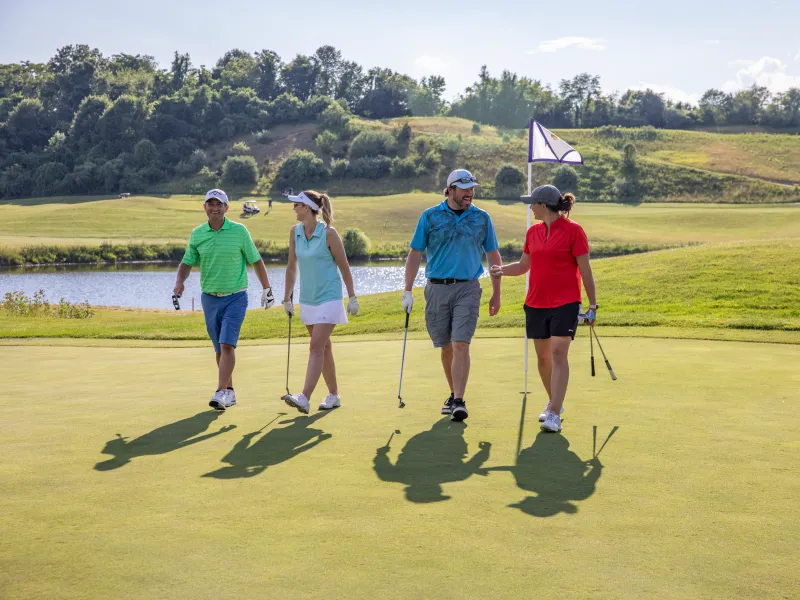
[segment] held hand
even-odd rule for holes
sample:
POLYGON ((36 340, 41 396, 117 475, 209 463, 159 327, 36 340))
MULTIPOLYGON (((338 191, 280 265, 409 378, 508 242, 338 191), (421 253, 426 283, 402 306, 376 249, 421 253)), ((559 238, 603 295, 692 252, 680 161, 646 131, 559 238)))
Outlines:
POLYGON ((413 295, 411 291, 404 291, 402 297, 402 307, 405 313, 411 313, 413 306, 414 298, 413 300, 413 295))
POLYGON ((292 301, 288 300, 283 302, 283 306, 286 313, 290 318, 294 316, 294 306, 292 301))
POLYGON ((183 282, 176 282, 175 286, 173 290, 173 295, 178 296, 176 297, 181 297, 184 291, 185 287, 185 286, 183 282))
POLYGON ((261 306, 266 309, 267 309, 273 306, 275 302, 274 296, 271 287, 263 288, 261 300, 261 306))
POLYGON ((355 316, 358 314, 360 306, 357 298, 358 297, 354 296, 349 298, 347 306, 347 311, 351 316, 355 316))
POLYGON ((498 279, 500 279, 504 274, 502 265, 492 265, 490 268, 490 274, 493 278, 498 279))
POLYGON ((489 316, 495 316, 500 310, 501 305, 501 301, 500 294, 493 294, 489 302, 489 316))
POLYGON ((590 326, 593 326, 596 320, 596 309, 590 308, 586 311, 585 315, 585 319, 590 326))

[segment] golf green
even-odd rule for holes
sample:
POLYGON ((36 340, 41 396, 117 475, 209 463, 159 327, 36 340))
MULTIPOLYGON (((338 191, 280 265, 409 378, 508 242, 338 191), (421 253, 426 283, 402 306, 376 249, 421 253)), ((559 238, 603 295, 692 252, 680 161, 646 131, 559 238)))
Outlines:
MULTIPOLYGON (((401 341, 334 342, 343 406, 334 411, 301 416, 282 403, 287 349, 279 345, 239 347, 235 379, 239 405, 220 415, 207 408, 216 375, 211 348, 0 347, 5 386, 0 403, 0 598, 45 598, 535 598, 790 598, 798 590, 800 414, 800 349, 799 345, 601 337, 619 379, 612 383, 597 350, 597 377, 590 377, 588 340, 582 330, 571 351, 572 374, 562 434, 540 434, 536 417, 545 403, 532 359, 527 401, 523 403, 522 340, 476 339, 467 402, 471 417, 460 425, 438 415, 447 392, 437 354, 427 341, 409 340, 401 411, 396 402, 401 341), (617 430, 593 461, 593 431, 598 451, 616 426, 617 430)), ((292 346, 291 390, 301 386, 308 346, 292 346)))

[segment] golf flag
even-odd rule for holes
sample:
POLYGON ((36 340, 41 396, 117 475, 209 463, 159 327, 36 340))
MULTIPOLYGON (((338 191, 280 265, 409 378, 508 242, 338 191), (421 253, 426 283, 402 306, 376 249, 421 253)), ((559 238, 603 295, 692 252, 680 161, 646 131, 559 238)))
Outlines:
POLYGON ((583 164, 583 156, 579 153, 563 140, 551 132, 536 121, 531 118, 529 126, 529 147, 528 162, 553 162, 569 164, 583 164))

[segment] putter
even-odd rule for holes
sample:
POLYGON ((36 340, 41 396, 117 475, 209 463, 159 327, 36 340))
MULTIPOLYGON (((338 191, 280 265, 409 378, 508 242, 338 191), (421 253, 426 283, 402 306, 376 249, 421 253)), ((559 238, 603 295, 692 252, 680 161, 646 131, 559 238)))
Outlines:
MULTIPOLYGON (((290 353, 291 343, 291 336, 292 324, 293 316, 289 315, 288 336, 287 359, 286 384, 286 394, 281 397, 281 399, 292 406, 289 401, 291 396, 290 391, 288 386, 289 378, 290 353)), ((293 298, 293 293, 290 297, 290 302, 293 298)))
POLYGON ((610 374, 612 380, 616 380, 617 377, 605 354, 600 341, 593 326, 590 326, 593 333, 603 356, 605 363, 610 374))
POLYGON ((172 295, 172 302, 175 309, 176 310, 180 310, 180 306, 179 301, 180 296, 176 295, 172 295))
POLYGON ((404 408, 405 404, 401 396, 402 382, 404 366, 404 359, 406 348, 407 337, 409 322, 410 313, 406 312, 405 320, 405 324, 403 345, 401 361, 400 378, 399 386, 398 391, 399 408, 404 408))
POLYGON ((614 426, 609 434, 607 438, 595 455, 595 459, 598 456, 607 443, 616 432, 619 428, 618 426, 614 426))

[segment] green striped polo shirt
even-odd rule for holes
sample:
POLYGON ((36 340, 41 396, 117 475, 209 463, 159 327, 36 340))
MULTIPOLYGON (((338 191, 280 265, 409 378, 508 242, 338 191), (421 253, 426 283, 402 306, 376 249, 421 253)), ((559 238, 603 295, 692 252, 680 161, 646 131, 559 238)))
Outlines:
POLYGON ((197 227, 192 232, 182 262, 190 266, 200 265, 201 288, 203 292, 229 294, 248 288, 246 265, 256 263, 261 257, 246 227, 240 223, 232 222, 226 217, 220 231, 215 231, 207 222, 197 227))

